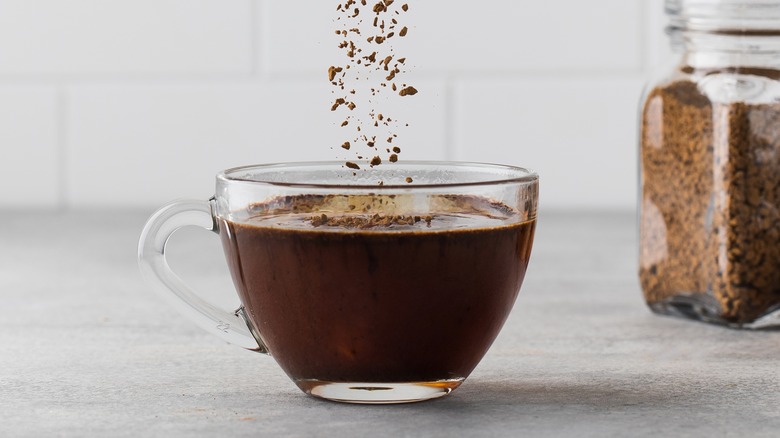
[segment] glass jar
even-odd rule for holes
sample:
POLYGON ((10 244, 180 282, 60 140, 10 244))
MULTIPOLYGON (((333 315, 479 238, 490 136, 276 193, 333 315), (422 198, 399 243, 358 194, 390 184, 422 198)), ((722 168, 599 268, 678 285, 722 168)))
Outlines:
POLYGON ((668 33, 680 57, 673 69, 648 87, 641 104, 640 153, 640 280, 646 302, 655 313, 679 316, 739 328, 760 328, 780 326, 780 0, 666 0, 666 10, 670 18, 668 33))

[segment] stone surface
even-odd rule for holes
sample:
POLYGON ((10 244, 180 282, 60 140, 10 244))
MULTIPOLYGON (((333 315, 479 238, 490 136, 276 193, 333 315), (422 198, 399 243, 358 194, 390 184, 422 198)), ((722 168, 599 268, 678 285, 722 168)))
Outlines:
MULTIPOLYGON (((325 402, 305 396, 288 380, 272 359, 225 344, 187 322, 142 283, 135 261, 136 242, 149 211, 55 213, 5 212, 0 239, 0 434, 5 437, 70 436, 341 436, 490 437, 513 436, 777 436, 780 431, 780 332, 743 332, 652 315, 643 304, 636 277, 635 216, 623 213, 552 213, 541 217, 529 274, 511 317, 491 350, 466 383, 448 398, 419 404, 390 406, 356 406, 325 402)), ((227 306, 236 304, 216 237, 197 230, 183 230, 171 240, 171 265, 207 296, 227 306)))

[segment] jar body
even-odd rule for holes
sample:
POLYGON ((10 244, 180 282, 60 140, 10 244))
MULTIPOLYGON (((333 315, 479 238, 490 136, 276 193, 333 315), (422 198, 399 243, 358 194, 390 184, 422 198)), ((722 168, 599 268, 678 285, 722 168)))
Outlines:
POLYGON ((759 42, 780 45, 780 36, 708 35, 704 33, 689 37, 681 62, 672 73, 649 88, 641 106, 640 151, 640 281, 646 301, 652 311, 741 328, 760 328, 780 325, 780 65, 776 65, 780 51, 764 50, 754 53, 724 49, 723 45, 734 44, 745 48, 745 38, 760 38, 759 42), (717 44, 701 44, 702 38, 709 41, 717 44))

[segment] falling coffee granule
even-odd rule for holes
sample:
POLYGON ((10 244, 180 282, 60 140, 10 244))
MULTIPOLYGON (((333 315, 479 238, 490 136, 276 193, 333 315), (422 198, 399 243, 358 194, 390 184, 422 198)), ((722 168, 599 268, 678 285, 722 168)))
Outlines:
POLYGON ((410 86, 401 90, 399 93, 400 96, 415 95, 419 92, 415 88, 411 86, 410 86))
POLYGON ((339 67, 330 67, 329 70, 329 81, 333 82, 335 78, 337 73, 339 73, 343 71, 343 68, 339 67))
POLYGON ((344 104, 346 102, 345 99, 341 98, 338 98, 334 103, 331 108, 331 111, 336 111, 340 105, 344 104))

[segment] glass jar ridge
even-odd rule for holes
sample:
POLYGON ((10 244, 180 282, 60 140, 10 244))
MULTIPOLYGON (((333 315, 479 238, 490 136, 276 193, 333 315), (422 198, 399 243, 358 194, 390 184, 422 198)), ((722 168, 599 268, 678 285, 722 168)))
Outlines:
POLYGON ((669 29, 708 32, 726 32, 743 33, 780 31, 780 1, 774 0, 665 0, 665 10, 669 18, 669 29))

